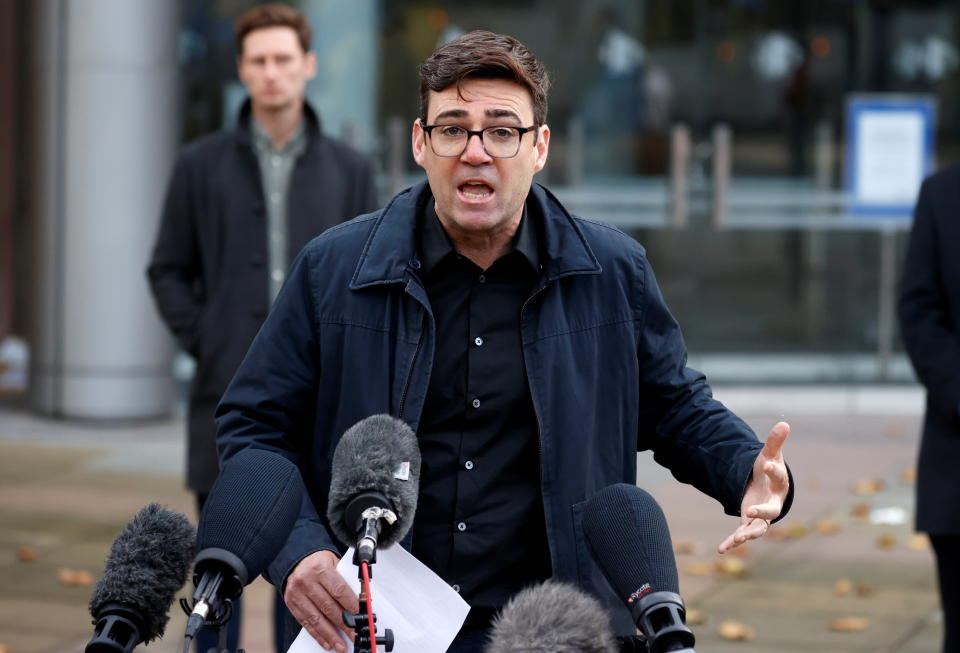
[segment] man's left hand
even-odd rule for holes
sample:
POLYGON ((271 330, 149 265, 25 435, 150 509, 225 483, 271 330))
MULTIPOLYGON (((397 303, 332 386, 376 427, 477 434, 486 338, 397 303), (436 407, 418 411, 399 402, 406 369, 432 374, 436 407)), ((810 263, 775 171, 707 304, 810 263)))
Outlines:
POLYGON ((789 424, 780 421, 771 430, 763 448, 757 457, 741 505, 741 519, 739 527, 719 545, 718 550, 721 554, 749 540, 761 537, 767 532, 771 521, 779 516, 789 490, 789 478, 782 453, 784 443, 790 431, 789 424))

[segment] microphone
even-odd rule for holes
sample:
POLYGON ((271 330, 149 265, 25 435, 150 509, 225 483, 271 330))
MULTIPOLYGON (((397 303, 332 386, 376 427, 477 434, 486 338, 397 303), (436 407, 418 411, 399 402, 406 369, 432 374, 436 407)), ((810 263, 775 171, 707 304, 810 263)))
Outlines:
POLYGON ((89 609, 95 628, 93 637, 85 648, 85 653, 129 653, 140 643, 147 643, 162 636, 168 620, 167 613, 175 593, 185 584, 194 553, 195 529, 184 515, 151 503, 134 516, 113 542, 105 564, 104 574, 97 584, 89 602, 89 609))
POLYGON ((609 616, 597 600, 571 585, 554 581, 547 581, 523 590, 510 599, 493 622, 490 639, 484 653, 539 653, 547 650, 553 653, 614 653, 619 650, 611 630, 609 616))
POLYGON ((383 413, 365 418, 346 431, 334 450, 327 516, 333 533, 345 546, 355 546, 355 563, 375 563, 377 546, 388 548, 403 538, 411 527, 417 503, 421 459, 416 436, 406 423, 383 413))
POLYGON ((617 595, 627 603, 634 621, 647 641, 649 653, 684 652, 693 653, 694 634, 685 624, 685 607, 679 592, 678 576, 667 523, 660 507, 651 495, 636 486, 617 484, 603 489, 588 501, 583 509, 582 524, 586 539, 594 559, 617 595))
POLYGON ((232 612, 232 601, 241 595, 243 588, 263 572, 282 547, 295 523, 306 491, 297 467, 289 460, 274 452, 257 449, 243 449, 225 465, 213 486, 201 514, 197 538, 198 555, 195 562, 193 579, 195 587, 192 610, 182 601, 186 611, 190 612, 184 638, 191 640, 206 621, 220 627, 228 621, 232 612))

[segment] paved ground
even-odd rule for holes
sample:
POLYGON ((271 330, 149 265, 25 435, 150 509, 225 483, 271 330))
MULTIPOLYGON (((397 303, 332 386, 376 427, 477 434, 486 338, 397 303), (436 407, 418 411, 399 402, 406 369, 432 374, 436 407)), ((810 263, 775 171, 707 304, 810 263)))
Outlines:
MULTIPOLYGON (((911 475, 923 398, 915 388, 826 388, 818 389, 720 388, 716 395, 736 410, 762 435, 780 418, 794 426, 786 451, 797 483, 797 501, 789 517, 775 527, 774 536, 751 545, 746 555, 727 562, 729 575, 716 572, 715 546, 736 524, 710 499, 675 481, 646 454, 640 456, 639 484, 652 492, 663 505, 677 547, 682 591, 688 603, 706 622, 694 626, 700 651, 772 653, 816 650, 820 653, 861 651, 936 652, 940 630, 931 553, 911 540, 912 490, 911 475), (723 621, 733 620, 753 631, 748 641, 725 640, 718 632, 723 621), (878 525, 858 515, 877 508, 890 508, 888 516, 907 515, 907 523, 878 525), (859 632, 834 632, 828 626, 838 617, 861 617, 867 626, 859 632), (838 580, 847 582, 851 592, 837 595, 838 580)), ((181 488, 182 424, 178 419, 153 424, 95 425, 40 419, 8 405, 0 408, 0 623, 0 653, 81 652, 92 631, 86 605, 93 587, 87 585, 65 586, 57 576, 64 570, 86 571, 96 580, 111 542, 125 523, 145 504, 156 500, 195 519, 190 496, 181 488), (21 546, 34 553, 34 561, 24 563, 17 555, 21 546)), ((268 651, 267 615, 272 589, 260 580, 248 589, 244 645, 249 652, 268 651)), ((185 618, 172 609, 167 638, 145 650, 177 652, 185 618)))

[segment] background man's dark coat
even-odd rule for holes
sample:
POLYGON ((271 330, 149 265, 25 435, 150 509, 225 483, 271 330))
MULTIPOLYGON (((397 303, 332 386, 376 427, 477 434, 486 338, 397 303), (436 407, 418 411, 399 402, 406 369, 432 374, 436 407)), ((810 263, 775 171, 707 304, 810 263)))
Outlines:
POLYGON ((918 530, 937 535, 960 535, 960 475, 956 472, 960 461, 960 422, 957 412, 960 407, 960 165, 953 165, 934 175, 923 184, 915 213, 915 219, 904 268, 899 308, 900 324, 904 342, 918 376, 928 392, 918 470, 916 517, 918 530))
MULTIPOLYGON (((198 364, 190 393, 187 480, 190 489, 199 494, 207 494, 218 472, 213 415, 216 405, 269 310, 266 211, 258 161, 252 142, 250 101, 242 109, 237 127, 206 136, 186 146, 178 157, 168 191, 148 274, 158 309, 182 348, 194 356, 198 364)), ((310 143, 292 171, 288 196, 288 260, 292 262, 299 251, 312 238, 329 227, 377 207, 372 166, 364 156, 322 133, 316 113, 304 104, 310 143)))

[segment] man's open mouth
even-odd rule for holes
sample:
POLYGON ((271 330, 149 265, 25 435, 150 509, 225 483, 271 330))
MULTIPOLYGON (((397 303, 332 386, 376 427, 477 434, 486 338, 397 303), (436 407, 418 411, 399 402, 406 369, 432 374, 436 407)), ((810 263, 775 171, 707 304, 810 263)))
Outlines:
POLYGON ((481 200, 486 198, 494 193, 493 188, 486 184, 481 182, 468 182, 458 186, 458 190, 462 197, 468 200, 481 200))

